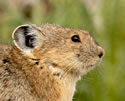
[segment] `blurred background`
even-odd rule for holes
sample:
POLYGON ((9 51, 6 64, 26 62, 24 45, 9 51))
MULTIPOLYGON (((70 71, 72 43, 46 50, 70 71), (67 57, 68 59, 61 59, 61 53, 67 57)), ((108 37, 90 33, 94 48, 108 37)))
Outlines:
POLYGON ((0 43, 14 44, 12 42, 11 35, 12 31, 19 25, 29 23, 33 23, 38 25, 48 23, 54 24, 58 24, 65 27, 79 28, 82 29, 89 31, 94 38, 105 50, 105 56, 100 66, 95 69, 83 77, 81 81, 79 81, 77 86, 77 90, 74 97, 74 101, 125 101, 125 0, 0 0, 0 43))

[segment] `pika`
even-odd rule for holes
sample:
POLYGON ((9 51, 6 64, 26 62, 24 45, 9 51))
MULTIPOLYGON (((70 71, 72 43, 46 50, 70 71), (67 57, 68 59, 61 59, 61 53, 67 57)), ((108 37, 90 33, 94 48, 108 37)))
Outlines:
POLYGON ((18 27, 13 31, 12 36, 15 46, 4 45, 0 45, 0 101, 72 101, 73 96, 75 91, 75 87, 78 80, 84 75, 91 70, 98 64, 99 64, 101 60, 104 55, 104 49, 100 47, 90 35, 89 32, 82 30, 78 29, 66 28, 56 25, 49 24, 45 24, 38 27, 38 26, 31 24, 26 24, 18 27))

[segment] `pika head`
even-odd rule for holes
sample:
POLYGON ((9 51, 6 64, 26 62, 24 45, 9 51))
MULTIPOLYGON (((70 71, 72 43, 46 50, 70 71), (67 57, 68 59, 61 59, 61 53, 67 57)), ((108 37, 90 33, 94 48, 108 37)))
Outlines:
POLYGON ((35 25, 24 25, 17 27, 13 33, 12 38, 13 36, 14 43, 16 46, 23 54, 24 55, 30 58, 38 59, 42 62, 40 63, 47 63, 53 67, 54 68, 60 69, 61 71, 70 73, 75 75, 79 75, 80 76, 86 73, 95 67, 101 60, 104 55, 104 51, 93 39, 88 32, 87 32, 83 30, 67 28, 65 28, 55 25, 46 24, 39 27, 38 27, 35 25))

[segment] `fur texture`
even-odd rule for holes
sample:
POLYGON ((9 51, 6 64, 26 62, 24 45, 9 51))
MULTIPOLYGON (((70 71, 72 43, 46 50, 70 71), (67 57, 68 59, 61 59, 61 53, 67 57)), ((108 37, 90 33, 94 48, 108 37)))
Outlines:
POLYGON ((75 91, 76 82, 80 79, 81 76, 85 74, 98 64, 102 58, 104 54, 104 50, 98 45, 97 45, 88 32, 81 30, 77 29, 65 28, 55 25, 46 24, 39 27, 35 25, 22 25, 16 28, 13 33, 13 39, 16 46, 0 45, 0 101, 72 101, 72 98, 75 91))

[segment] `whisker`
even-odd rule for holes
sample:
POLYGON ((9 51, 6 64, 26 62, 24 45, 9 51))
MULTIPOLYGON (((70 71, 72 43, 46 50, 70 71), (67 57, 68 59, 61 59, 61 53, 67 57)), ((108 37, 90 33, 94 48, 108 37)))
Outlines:
POLYGON ((68 64, 64 69, 64 73, 62 74, 62 78, 64 74, 65 75, 67 71, 69 71, 72 67, 73 66, 69 66, 72 64, 68 64), (68 68, 69 67, 71 68, 68 68))
POLYGON ((68 72, 68 70, 69 72, 72 67, 68 69, 62 74, 60 79, 64 78, 65 76, 68 72))
POLYGON ((61 79, 66 77, 66 76, 68 73, 73 67, 72 65, 78 65, 76 63, 78 62, 76 62, 70 66, 69 64, 70 68, 69 69, 67 65, 68 70, 67 68, 66 70, 63 74, 61 78, 61 79))

